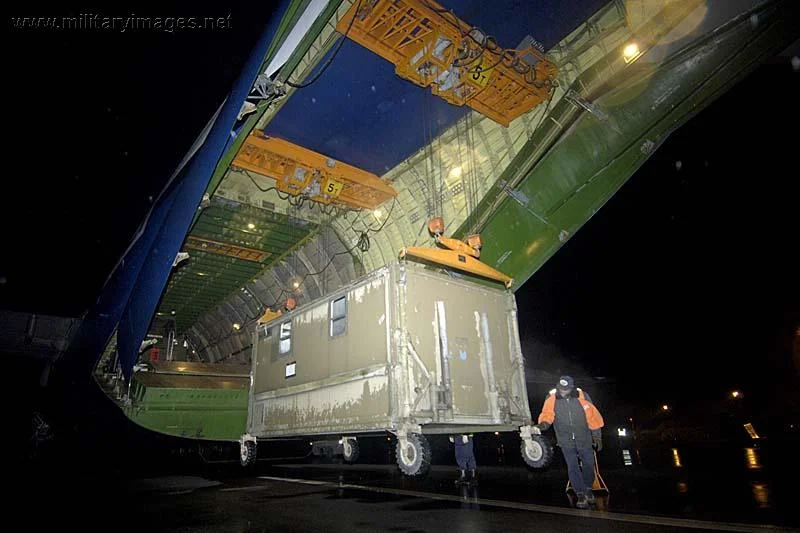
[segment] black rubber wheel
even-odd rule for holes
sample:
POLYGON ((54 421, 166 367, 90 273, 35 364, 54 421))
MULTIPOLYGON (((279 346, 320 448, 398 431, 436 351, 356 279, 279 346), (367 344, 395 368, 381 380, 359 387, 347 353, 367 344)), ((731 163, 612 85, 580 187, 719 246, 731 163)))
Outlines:
POLYGON ((529 446, 524 438, 521 443, 521 454, 524 461, 528 467, 539 470, 543 469, 549 466, 553 459, 554 453, 553 447, 545 436, 532 434, 529 446))
POLYGON ((359 456, 360 452, 358 441, 355 439, 343 439, 343 457, 344 461, 348 463, 352 463, 356 462, 359 456))
POLYGON ((396 461, 398 466, 402 473, 408 476, 421 476, 427 474, 430 469, 432 454, 430 446, 426 438, 421 434, 409 434, 407 440, 407 444, 404 448, 398 438, 396 449, 396 461))
POLYGON ((249 467, 254 465, 256 461, 257 453, 257 447, 256 442, 252 441, 246 441, 243 446, 240 447, 240 464, 244 467, 249 467))

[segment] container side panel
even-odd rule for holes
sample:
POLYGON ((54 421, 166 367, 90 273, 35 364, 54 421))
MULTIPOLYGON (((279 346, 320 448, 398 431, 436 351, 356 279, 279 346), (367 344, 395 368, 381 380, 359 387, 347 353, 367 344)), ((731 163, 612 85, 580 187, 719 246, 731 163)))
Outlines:
POLYGON ((388 385, 387 376, 381 375, 315 387, 305 390, 281 392, 278 396, 256 400, 257 405, 263 405, 264 411, 261 436, 275 436, 299 434, 332 433, 338 431, 350 431, 366 430, 387 427, 388 385))

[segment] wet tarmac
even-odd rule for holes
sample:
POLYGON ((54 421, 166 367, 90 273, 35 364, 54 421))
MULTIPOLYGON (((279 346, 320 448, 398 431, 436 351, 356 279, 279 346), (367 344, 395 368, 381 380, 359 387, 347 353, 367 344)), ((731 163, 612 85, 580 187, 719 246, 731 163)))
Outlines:
MULTIPOLYGON (((708 491, 701 472, 685 472, 682 465, 673 472, 635 467, 608 468, 602 473, 611 493, 600 494, 593 510, 575 510, 565 489, 566 472, 558 462, 545 472, 533 472, 519 465, 484 465, 479 468, 479 486, 468 490, 455 487, 455 467, 436 463, 428 476, 419 479, 404 477, 390 464, 342 464, 338 462, 315 464, 311 457, 300 460, 261 460, 255 468, 246 472, 232 463, 209 461, 192 473, 158 475, 159 468, 141 467, 140 473, 79 475, 66 469, 57 476, 42 474, 41 480, 28 479, 28 499, 12 511, 24 511, 25 523, 45 529, 77 526, 80 530, 238 532, 271 531, 386 531, 408 533, 447 531, 599 531, 784 531, 797 524, 797 511, 776 498, 775 481, 771 482, 772 493, 741 492, 730 479, 719 491, 708 491)), ((742 489, 763 485, 757 477, 738 479, 742 489)))

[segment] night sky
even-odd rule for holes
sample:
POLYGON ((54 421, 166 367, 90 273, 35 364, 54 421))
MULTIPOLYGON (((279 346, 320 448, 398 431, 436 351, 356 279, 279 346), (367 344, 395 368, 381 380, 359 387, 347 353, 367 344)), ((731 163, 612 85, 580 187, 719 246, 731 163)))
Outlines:
MULTIPOLYGON (((793 70, 788 57, 780 57, 758 70, 672 136, 622 190, 518 292, 522 340, 535 369, 604 378, 615 385, 621 398, 676 402, 693 395, 716 394, 734 387, 773 394, 797 387, 798 370, 791 363, 791 339, 798 322, 798 145, 800 73, 793 70)), ((233 30, 159 33, 4 31, 6 51, 6 170, 1 225, 4 245, 0 270, 0 308, 76 316, 89 306, 157 193, 229 89, 271 12, 269 1, 208 8, 189 2, 136 13, 231 17, 233 30)), ((125 15, 131 11, 120 8, 112 14, 125 15)), ((51 9, 49 17, 68 13, 51 9)))

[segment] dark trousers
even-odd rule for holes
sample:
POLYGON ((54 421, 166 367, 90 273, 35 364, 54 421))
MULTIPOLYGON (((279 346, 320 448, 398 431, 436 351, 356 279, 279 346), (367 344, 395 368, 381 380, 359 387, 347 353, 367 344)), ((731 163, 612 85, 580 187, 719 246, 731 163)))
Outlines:
POLYGON ((584 448, 580 448, 562 447, 562 452, 567 463, 569 479, 576 494, 584 494, 591 489, 594 481, 595 459, 592 447, 584 448), (579 465, 579 459, 582 464, 582 469, 579 465))
POLYGON ((473 440, 471 436, 466 443, 464 443, 461 436, 457 435, 454 439, 456 460, 460 470, 472 470, 476 469, 476 463, 473 451, 473 440))

